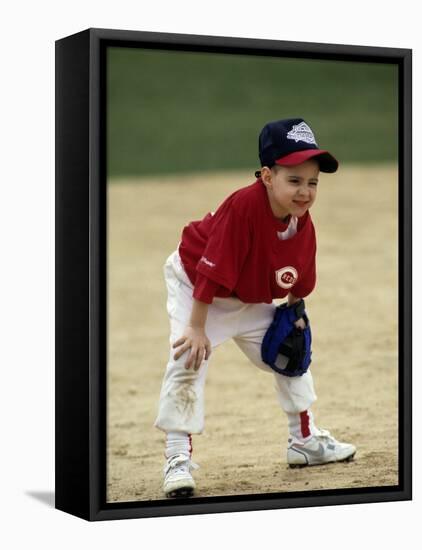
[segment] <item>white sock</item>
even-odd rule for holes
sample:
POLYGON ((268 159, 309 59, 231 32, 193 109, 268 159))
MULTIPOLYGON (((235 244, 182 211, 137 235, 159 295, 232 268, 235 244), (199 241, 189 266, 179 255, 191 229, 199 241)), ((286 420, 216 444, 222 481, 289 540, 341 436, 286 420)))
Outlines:
POLYGON ((192 440, 191 435, 185 432, 168 432, 166 435, 166 444, 165 455, 167 459, 175 455, 183 454, 191 458, 192 450, 192 440))
POLYGON ((290 414, 292 413, 287 413, 289 431, 290 435, 299 440, 305 442, 311 438, 313 433, 315 429, 314 421, 312 411, 309 409, 300 413, 290 414))

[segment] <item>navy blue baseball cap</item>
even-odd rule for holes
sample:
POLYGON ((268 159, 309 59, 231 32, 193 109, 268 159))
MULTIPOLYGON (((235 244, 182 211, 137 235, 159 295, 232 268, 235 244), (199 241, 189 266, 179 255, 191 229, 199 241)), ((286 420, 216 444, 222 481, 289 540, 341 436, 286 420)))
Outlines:
POLYGON ((308 124, 303 119, 297 118, 291 119, 285 119, 267 123, 262 130, 259 137, 259 157, 261 162, 261 166, 267 166, 270 168, 276 164, 283 166, 291 166, 299 164, 309 159, 314 158, 318 161, 321 172, 335 173, 338 167, 338 162, 328 151, 319 149, 312 131, 308 124))

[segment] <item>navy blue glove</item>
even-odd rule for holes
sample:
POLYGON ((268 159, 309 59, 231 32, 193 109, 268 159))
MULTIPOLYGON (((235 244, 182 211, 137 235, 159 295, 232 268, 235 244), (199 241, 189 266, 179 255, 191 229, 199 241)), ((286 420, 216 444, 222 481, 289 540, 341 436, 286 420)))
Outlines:
POLYGON ((308 369, 311 362, 311 346, 312 340, 309 320, 305 312, 305 305, 302 299, 289 307, 285 302, 276 308, 273 320, 264 337, 261 348, 261 352, 262 360, 274 370, 279 373, 290 377, 303 375, 308 369), (289 360, 285 368, 281 368, 276 365, 278 353, 286 356, 289 360), (305 323, 305 329, 300 329, 296 327, 294 323, 302 317, 305 323))

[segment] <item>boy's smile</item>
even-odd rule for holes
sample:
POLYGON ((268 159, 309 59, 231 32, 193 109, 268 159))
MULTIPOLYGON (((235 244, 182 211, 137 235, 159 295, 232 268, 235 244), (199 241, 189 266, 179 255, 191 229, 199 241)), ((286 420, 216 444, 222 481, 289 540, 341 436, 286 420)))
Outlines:
POLYGON ((274 166, 271 170, 267 167, 262 167, 261 172, 261 177, 263 182, 266 187, 269 200, 272 211, 275 217, 280 218, 284 218, 290 214, 299 217, 303 216, 306 212, 313 204, 316 198, 319 170, 319 165, 316 160, 310 159, 298 165, 292 166, 274 166))

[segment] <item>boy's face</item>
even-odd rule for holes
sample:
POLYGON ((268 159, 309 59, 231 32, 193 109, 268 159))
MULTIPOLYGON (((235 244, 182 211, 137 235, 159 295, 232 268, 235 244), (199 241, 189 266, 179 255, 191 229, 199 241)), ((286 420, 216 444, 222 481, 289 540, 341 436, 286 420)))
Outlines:
POLYGON ((301 164, 289 167, 279 166, 272 170, 267 167, 262 167, 261 172, 261 178, 267 189, 269 199, 272 210, 275 216, 279 218, 283 218, 290 214, 299 217, 303 216, 306 212, 314 203, 316 196, 319 172, 319 165, 316 160, 310 159, 301 164))

